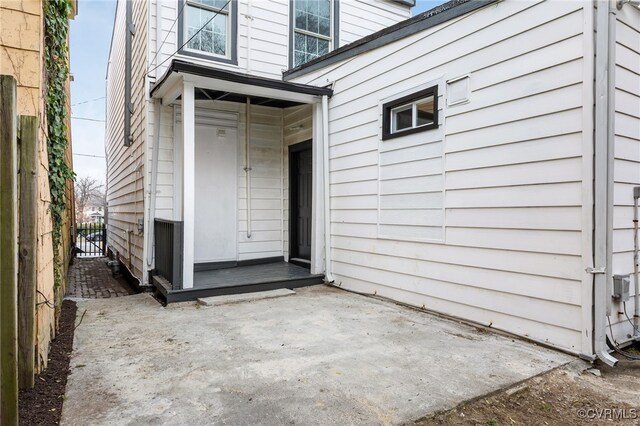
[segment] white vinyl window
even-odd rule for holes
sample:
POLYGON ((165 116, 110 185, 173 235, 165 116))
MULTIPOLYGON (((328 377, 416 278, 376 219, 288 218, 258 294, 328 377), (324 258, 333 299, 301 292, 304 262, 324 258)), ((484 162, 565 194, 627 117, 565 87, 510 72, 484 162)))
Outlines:
POLYGON ((332 0, 294 0, 294 5, 293 10, 294 14, 293 37, 293 66, 295 67, 327 53, 332 49, 333 39, 333 4, 332 0))
POLYGON ((186 0, 184 17, 185 21, 183 37, 184 41, 190 40, 185 48, 190 51, 221 57, 228 57, 230 50, 230 3, 225 0, 186 0))
POLYGON ((385 104, 383 106, 383 140, 427 130, 438 128, 437 85, 416 93, 385 104))

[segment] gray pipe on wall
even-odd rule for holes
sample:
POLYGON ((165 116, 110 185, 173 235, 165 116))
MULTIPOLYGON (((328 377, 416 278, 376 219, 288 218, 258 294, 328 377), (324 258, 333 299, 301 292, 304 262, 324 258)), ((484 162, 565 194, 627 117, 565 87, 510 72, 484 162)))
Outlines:
POLYGON ((595 172, 594 223, 594 267, 590 272, 594 274, 594 352, 599 359, 611 366, 615 366, 618 360, 609 354, 606 342, 606 323, 610 308, 612 280, 612 241, 608 226, 611 220, 613 195, 611 191, 613 175, 612 163, 611 159, 613 154, 613 141, 609 134, 610 108, 614 106, 610 88, 610 52, 612 41, 610 37, 610 1, 597 1, 596 24, 595 95, 595 143, 594 168, 595 172))

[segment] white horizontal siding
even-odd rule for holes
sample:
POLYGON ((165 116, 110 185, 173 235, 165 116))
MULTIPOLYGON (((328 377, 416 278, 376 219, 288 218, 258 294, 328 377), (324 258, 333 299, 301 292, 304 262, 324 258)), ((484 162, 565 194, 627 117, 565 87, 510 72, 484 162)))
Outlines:
MULTIPOLYGON (((203 120, 214 112, 233 112, 238 114, 238 213, 238 251, 237 256, 238 260, 283 256, 283 213, 283 201, 282 115, 283 109, 258 106, 251 106, 251 139, 250 144, 251 178, 251 237, 247 237, 248 221, 247 189, 245 168, 246 154, 246 105, 241 103, 218 101, 196 101, 196 116, 203 120)), ((178 174, 175 178, 177 185, 181 180, 181 167, 177 166, 178 174)), ((180 131, 180 113, 178 108, 177 119, 177 131, 180 131)), ((196 228, 208 225, 196 223, 196 228)))
POLYGON ((138 30, 133 38, 132 49, 132 95, 133 113, 131 123, 132 146, 124 146, 124 95, 125 51, 123 47, 125 43, 125 2, 118 2, 116 13, 114 33, 108 66, 106 131, 105 142, 107 161, 107 199, 108 207, 107 220, 108 226, 107 241, 112 250, 117 251, 135 276, 143 281, 144 236, 137 232, 137 221, 144 217, 145 190, 144 181, 146 138, 146 114, 144 78, 147 65, 147 2, 133 2, 133 20, 138 30))
MULTIPOLYGON (((282 71, 289 68, 289 21, 290 5, 288 0, 251 0, 249 9, 249 0, 238 0, 237 65, 228 64, 186 55, 175 55, 181 59, 203 64, 214 65, 219 68, 235 71, 246 72, 256 75, 278 79, 282 78, 282 71)), ((351 0, 340 2, 340 23, 339 46, 347 44, 410 17, 410 8, 389 0, 351 0)), ((149 61, 153 61, 151 68, 160 65, 152 74, 159 80, 171 62, 170 58, 178 49, 177 40, 179 5, 179 0, 162 1, 160 9, 161 19, 160 53, 156 56, 157 36, 156 0, 150 0, 149 5, 150 14, 149 31, 149 61)))
POLYGON ((582 349, 581 329, 590 327, 583 312, 585 274, 583 256, 585 249, 583 189, 589 136, 583 133, 585 89, 583 49, 586 43, 585 28, 591 28, 580 2, 505 2, 498 3, 351 59, 295 79, 300 83, 319 84, 327 79, 335 82, 330 108, 330 150, 333 272, 337 283, 347 288, 377 293, 387 297, 489 325, 576 352, 582 349), (442 109, 441 118, 443 168, 437 164, 437 130, 387 141, 380 141, 381 101, 432 81, 449 79, 470 73, 470 103, 442 109), (429 214, 418 210, 437 206, 439 193, 419 192, 438 187, 441 181, 444 188, 444 243, 416 242, 416 235, 424 237, 438 220, 437 209, 429 214), (382 220, 394 222, 396 237, 388 240, 375 225, 382 220), (390 214, 385 213, 386 191, 398 207, 390 214), (394 185, 389 179, 403 179, 403 185, 394 185))
MULTIPOLYGON (((618 11, 615 27, 616 38, 615 53, 616 60, 615 121, 614 206, 613 256, 613 274, 629 274, 633 272, 633 188, 640 185, 640 11, 627 5, 618 11)), ((615 339, 619 342, 626 341, 633 330, 625 315, 616 313, 625 312, 622 303, 613 305, 611 320, 615 339)), ((634 303, 633 296, 626 304, 626 312, 633 319, 634 303)), ((632 274, 631 279, 630 293, 634 295, 632 274)))
POLYGON ((340 26, 339 45, 342 46, 353 42, 372 33, 383 29, 403 20, 408 19, 411 15, 410 7, 388 0, 350 1, 340 1, 340 26))

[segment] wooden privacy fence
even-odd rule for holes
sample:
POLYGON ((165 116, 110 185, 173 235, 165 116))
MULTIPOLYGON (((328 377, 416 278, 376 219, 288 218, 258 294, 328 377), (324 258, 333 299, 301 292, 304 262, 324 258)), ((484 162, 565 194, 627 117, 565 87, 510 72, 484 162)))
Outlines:
POLYGON ((36 257, 37 243, 37 199, 38 195, 37 174, 38 151, 37 118, 32 116, 16 116, 16 80, 11 76, 1 75, 0 80, 0 325, 0 425, 13 425, 18 423, 18 388, 31 388, 34 384, 35 352, 36 279, 37 275, 36 257))

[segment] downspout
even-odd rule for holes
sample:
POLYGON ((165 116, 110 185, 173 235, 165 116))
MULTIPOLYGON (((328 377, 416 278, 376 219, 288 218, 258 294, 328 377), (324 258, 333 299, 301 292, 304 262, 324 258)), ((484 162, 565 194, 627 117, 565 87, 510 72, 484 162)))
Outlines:
POLYGON ((131 117, 133 110, 131 91, 132 81, 132 40, 134 32, 134 26, 132 20, 132 0, 126 0, 126 20, 125 43, 125 68, 124 119, 124 145, 129 146, 132 144, 133 140, 131 133, 131 117))
POLYGON ((251 201, 252 196, 251 185, 251 161, 250 152, 251 146, 250 142, 251 138, 251 101, 250 97, 246 97, 246 116, 245 147, 245 165, 244 169, 245 173, 247 197, 247 238, 250 239, 252 235, 252 217, 251 212, 252 208, 251 201))
POLYGON ((323 168, 324 200, 324 213, 325 253, 325 282, 329 284, 334 282, 331 266, 331 229, 330 206, 330 194, 329 171, 329 128, 328 105, 328 95, 322 96, 322 129, 323 151, 323 168))
POLYGON ((247 20, 247 59, 246 70, 247 74, 251 74, 251 65, 252 31, 252 26, 253 20, 251 0, 247 0, 247 13, 245 16, 247 20))
POLYGON ((281 233, 282 253, 284 256, 285 250, 285 193, 285 176, 284 169, 285 147, 285 117, 284 108, 281 111, 281 151, 280 162, 281 184, 281 197, 280 201, 281 219, 281 233))
POLYGON ((634 217, 633 221, 634 225, 633 232, 634 230, 634 254, 633 258, 634 266, 634 317, 633 322, 634 330, 633 334, 635 340, 640 339, 640 274, 639 269, 640 255, 640 251, 638 239, 639 225, 638 220, 639 222, 638 214, 640 194, 640 186, 638 187, 634 187, 634 217))
POLYGON ((160 100, 156 100, 155 105, 154 130, 154 136, 151 159, 152 170, 151 171, 151 179, 149 192, 150 198, 148 214, 147 241, 147 266, 151 267, 153 263, 154 249, 154 227, 156 208, 157 179, 158 169, 158 156, 160 136, 161 104, 160 100))
MULTIPOLYGON (((156 0, 156 44, 155 53, 156 63, 160 61, 161 56, 161 52, 160 52, 162 44, 161 39, 162 41, 162 0, 156 0)), ((154 72, 156 82, 161 75, 161 68, 156 68, 154 72)), ((155 66, 154 64, 150 64, 151 66, 155 66)))
POLYGON ((606 342, 606 321, 610 311, 610 295, 612 270, 611 266, 612 248, 609 224, 612 219, 612 198, 613 172, 610 161, 613 154, 613 140, 609 136, 609 108, 613 105, 609 88, 610 79, 609 70, 610 51, 611 45, 609 23, 609 1, 598 1, 596 16, 595 101, 595 146, 594 167, 595 171, 594 206, 595 219, 594 224, 594 268, 588 271, 594 274, 594 348, 596 356, 605 363, 611 366, 615 366, 618 360, 609 354, 606 342))

